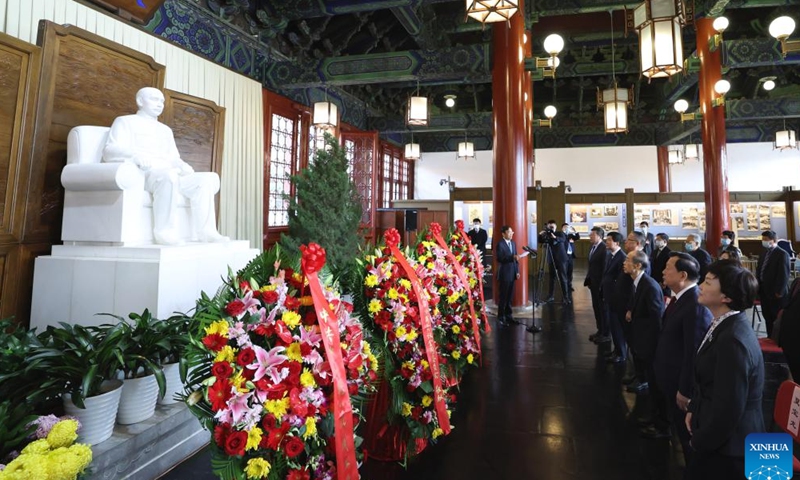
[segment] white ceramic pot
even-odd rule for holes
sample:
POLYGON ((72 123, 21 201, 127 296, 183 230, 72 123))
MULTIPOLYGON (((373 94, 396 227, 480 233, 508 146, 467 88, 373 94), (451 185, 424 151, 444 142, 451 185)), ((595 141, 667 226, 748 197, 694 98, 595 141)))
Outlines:
POLYGON ((112 435, 119 404, 122 388, 122 382, 118 380, 104 381, 101 387, 101 394, 85 399, 85 410, 75 406, 69 394, 65 394, 63 398, 65 413, 75 417, 79 420, 81 427, 78 432, 78 442, 93 445, 103 442, 112 435))
POLYGON ((163 369, 166 381, 166 389, 165 396, 158 401, 158 404, 163 405, 169 405, 179 402, 174 398, 176 394, 183 392, 183 385, 180 378, 180 372, 179 363, 173 363, 169 364, 163 365, 163 369))
POLYGON ((117 423, 125 425, 141 422, 149 418, 154 414, 158 392, 158 386, 154 375, 137 378, 124 380, 117 417, 117 423))

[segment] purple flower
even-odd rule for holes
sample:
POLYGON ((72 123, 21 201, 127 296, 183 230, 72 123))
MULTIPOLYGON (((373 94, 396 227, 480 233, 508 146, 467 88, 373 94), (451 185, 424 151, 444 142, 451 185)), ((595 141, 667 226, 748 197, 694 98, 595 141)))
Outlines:
POLYGON ((45 416, 41 416, 35 420, 30 423, 29 426, 37 426, 36 430, 31 436, 32 438, 37 439, 42 439, 46 438, 53 426, 61 420, 53 414, 45 416))

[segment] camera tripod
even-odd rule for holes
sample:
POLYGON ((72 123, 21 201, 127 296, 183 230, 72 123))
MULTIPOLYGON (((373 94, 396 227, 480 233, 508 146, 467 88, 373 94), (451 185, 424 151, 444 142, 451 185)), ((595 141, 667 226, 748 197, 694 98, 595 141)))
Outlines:
POLYGON ((534 286, 534 304, 538 306, 542 304, 547 303, 547 299, 543 300, 541 298, 541 293, 545 286, 545 266, 549 264, 551 271, 555 277, 554 279, 560 289, 562 301, 558 303, 564 303, 564 301, 567 297, 567 293, 564 289, 561 274, 556 266, 550 242, 543 242, 544 248, 544 255, 540 256, 540 260, 536 282, 534 286))

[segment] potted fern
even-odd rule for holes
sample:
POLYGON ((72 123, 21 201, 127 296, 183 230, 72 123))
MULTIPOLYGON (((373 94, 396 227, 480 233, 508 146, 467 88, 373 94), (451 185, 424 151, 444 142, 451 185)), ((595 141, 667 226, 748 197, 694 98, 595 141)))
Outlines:
POLYGON ((109 330, 120 329, 119 351, 119 367, 124 379, 117 420, 121 424, 133 424, 145 420, 154 414, 157 398, 164 395, 166 387, 165 377, 160 363, 162 351, 169 349, 169 342, 160 336, 159 320, 152 316, 148 309, 141 314, 131 313, 128 320, 118 316, 110 315, 120 321, 114 325, 101 325, 100 329, 109 330))

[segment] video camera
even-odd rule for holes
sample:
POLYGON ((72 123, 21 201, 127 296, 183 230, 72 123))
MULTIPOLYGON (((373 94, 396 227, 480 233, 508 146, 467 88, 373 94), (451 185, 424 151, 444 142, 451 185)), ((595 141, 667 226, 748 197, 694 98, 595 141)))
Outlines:
POLYGON ((554 230, 546 229, 539 232, 538 237, 539 243, 547 244, 552 245, 556 243, 556 235, 554 230))

